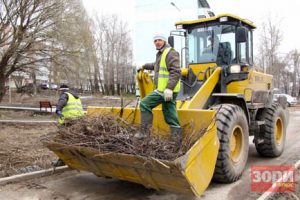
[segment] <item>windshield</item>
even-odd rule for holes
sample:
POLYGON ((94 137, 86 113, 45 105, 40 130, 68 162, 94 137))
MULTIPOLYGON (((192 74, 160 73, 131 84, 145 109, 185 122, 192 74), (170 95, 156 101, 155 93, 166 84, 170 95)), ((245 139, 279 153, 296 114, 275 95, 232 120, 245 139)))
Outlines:
POLYGON ((228 65, 232 63, 235 56, 235 27, 231 25, 215 25, 217 26, 204 27, 196 28, 190 31, 188 35, 188 44, 189 62, 190 64, 195 63, 209 63, 214 62, 220 65, 224 65, 224 64, 228 65))

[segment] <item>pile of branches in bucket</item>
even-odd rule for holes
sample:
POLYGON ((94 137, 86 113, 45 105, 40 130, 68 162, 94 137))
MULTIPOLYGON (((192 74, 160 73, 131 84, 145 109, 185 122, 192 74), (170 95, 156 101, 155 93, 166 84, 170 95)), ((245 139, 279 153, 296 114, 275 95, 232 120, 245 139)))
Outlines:
POLYGON ((183 126, 183 131, 188 133, 179 144, 178 141, 171 140, 166 136, 160 136, 164 134, 155 134, 151 133, 143 140, 136 139, 134 136, 139 130, 140 126, 127 123, 122 118, 116 117, 108 113, 103 113, 96 116, 88 116, 81 119, 70 121, 67 125, 59 127, 58 135, 57 133, 54 138, 49 139, 55 142, 67 145, 73 145, 94 148, 98 150, 102 153, 109 153, 109 152, 130 154, 157 158, 155 159, 169 160, 173 160, 185 154, 195 142, 200 137, 204 134, 205 130, 201 130, 197 133, 193 133, 193 128, 191 124, 183 126))

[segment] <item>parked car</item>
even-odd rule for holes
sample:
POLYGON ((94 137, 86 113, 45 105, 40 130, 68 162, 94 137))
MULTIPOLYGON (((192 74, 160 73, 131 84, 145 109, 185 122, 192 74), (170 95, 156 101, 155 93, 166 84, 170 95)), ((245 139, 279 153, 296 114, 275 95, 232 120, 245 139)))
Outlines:
POLYGON ((49 89, 49 84, 45 83, 43 83, 40 85, 41 89, 49 89))
POLYGON ((58 89, 58 85, 54 84, 51 84, 50 87, 50 89, 54 90, 58 89))
POLYGON ((279 96, 285 96, 287 100, 287 101, 289 107, 297 104, 298 102, 297 98, 295 97, 293 97, 287 94, 274 94, 273 99, 275 102, 277 101, 279 96))

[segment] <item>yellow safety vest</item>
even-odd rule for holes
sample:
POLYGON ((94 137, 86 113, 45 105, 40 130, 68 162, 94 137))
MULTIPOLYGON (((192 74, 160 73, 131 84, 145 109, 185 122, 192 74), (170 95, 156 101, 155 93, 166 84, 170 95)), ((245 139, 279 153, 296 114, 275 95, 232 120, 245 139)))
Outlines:
MULTIPOLYGON (((167 69, 166 61, 166 57, 169 52, 172 48, 170 47, 164 50, 161 57, 159 70, 158 81, 158 88, 157 86, 158 91, 163 92, 165 90, 169 80, 169 71, 167 69)), ((180 79, 177 84, 173 90, 173 92, 177 93, 178 92, 180 91, 180 79)))
POLYGON ((58 121, 60 124, 64 123, 64 120, 67 119, 71 119, 80 117, 84 116, 84 114, 82 104, 80 99, 79 98, 77 99, 71 94, 67 92, 66 93, 68 96, 68 100, 67 105, 63 107, 62 112, 62 113, 64 116, 64 118, 59 118, 58 121))

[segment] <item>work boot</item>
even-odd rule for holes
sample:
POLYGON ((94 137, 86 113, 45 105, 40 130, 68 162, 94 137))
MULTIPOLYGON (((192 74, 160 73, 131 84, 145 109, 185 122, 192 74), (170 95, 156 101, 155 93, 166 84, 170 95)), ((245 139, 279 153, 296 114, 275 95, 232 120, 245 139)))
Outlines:
POLYGON ((179 144, 180 146, 181 144, 183 135, 182 137, 182 131, 181 127, 170 127, 171 131, 171 140, 172 140, 179 144))
POLYGON ((140 113, 141 117, 141 123, 140 130, 133 136, 137 139, 140 139, 141 140, 145 138, 150 135, 150 131, 152 126, 152 121, 153 117, 152 113, 144 112, 142 112, 140 113))

